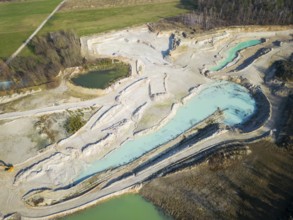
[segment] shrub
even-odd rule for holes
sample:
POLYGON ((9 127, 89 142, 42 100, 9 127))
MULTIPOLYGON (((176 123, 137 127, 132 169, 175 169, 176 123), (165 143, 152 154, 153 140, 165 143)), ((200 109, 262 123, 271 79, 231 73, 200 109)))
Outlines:
POLYGON ((293 81, 293 61, 289 60, 280 60, 275 62, 276 72, 276 76, 282 80, 287 81, 293 81))
POLYGON ((70 115, 68 119, 65 121, 64 128, 66 129, 67 133, 72 134, 78 131, 85 123, 85 122, 80 114, 73 114, 75 115, 70 115))

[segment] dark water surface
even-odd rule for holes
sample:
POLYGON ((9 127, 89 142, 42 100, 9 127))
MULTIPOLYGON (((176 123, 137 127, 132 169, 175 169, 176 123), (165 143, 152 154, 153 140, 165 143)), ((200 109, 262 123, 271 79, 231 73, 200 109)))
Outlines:
POLYGON ((79 75, 78 76, 71 79, 74 84, 78 86, 81 86, 87 88, 104 89, 108 86, 114 81, 120 78, 125 77, 129 74, 129 69, 127 68, 121 68, 115 67, 113 68, 104 70, 100 70, 90 71, 88 73, 79 75))

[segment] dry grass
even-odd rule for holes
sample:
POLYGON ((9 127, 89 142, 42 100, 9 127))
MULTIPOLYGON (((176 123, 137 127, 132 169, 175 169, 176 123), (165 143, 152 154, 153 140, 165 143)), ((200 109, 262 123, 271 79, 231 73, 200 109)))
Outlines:
POLYGON ((79 8, 72 10, 60 11, 50 20, 41 32, 45 33, 62 29, 68 30, 69 29, 74 31, 80 36, 93 34, 126 28, 127 27, 144 24, 144 23, 157 21, 163 18, 185 13, 189 11, 180 7, 180 0, 175 1, 133 5, 129 5, 121 7, 100 8, 98 7, 81 9, 79 8))
POLYGON ((68 0, 62 8, 62 11, 68 11, 86 9, 108 8, 111 7, 124 7, 138 5, 162 3, 171 2, 179 2, 175 0, 98 0, 100 1, 94 0, 68 0))
POLYGON ((177 219, 275 219, 288 217, 288 210, 292 209, 293 189, 293 149, 281 149, 269 142, 262 141, 249 146, 253 153, 246 155, 235 153, 236 157, 231 155, 223 161, 223 155, 219 154, 212 157, 210 161, 189 169, 164 177, 156 179, 144 187, 140 193, 155 204, 161 207, 177 219), (218 160, 219 166, 214 165, 218 160))

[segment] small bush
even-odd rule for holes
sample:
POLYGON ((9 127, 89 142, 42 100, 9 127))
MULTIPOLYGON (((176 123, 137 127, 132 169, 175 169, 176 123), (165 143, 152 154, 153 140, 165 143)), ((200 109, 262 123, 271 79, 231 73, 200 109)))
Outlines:
POLYGON ((70 115, 68 119, 65 121, 64 128, 66 129, 67 133, 72 134, 78 131, 85 123, 85 122, 80 114, 76 114, 74 115, 70 115))
POLYGON ((275 62, 276 72, 276 76, 280 79, 286 81, 292 82, 293 80, 293 61, 289 60, 280 60, 275 62))

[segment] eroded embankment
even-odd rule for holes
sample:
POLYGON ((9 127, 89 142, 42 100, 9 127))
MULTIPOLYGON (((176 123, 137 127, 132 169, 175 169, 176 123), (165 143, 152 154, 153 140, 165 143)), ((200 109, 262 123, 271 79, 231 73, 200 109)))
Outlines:
POLYGON ((251 116, 250 115, 249 119, 240 124, 235 126, 235 128, 239 128, 242 132, 246 133, 251 132, 260 128, 271 116, 271 105, 268 99, 265 94, 261 91, 260 87, 254 86, 249 83, 245 82, 247 83, 242 83, 249 91, 255 101, 255 106, 256 106, 255 110, 251 116))
POLYGON ((149 168, 164 160, 168 159, 168 157, 173 156, 177 153, 208 137, 221 131, 221 130, 218 124, 210 124, 211 121, 219 121, 223 116, 220 111, 216 111, 213 115, 203 121, 177 137, 158 147, 148 152, 144 155, 124 165, 114 169, 112 168, 102 172, 96 173, 95 175, 89 176, 70 185, 52 190, 48 188, 42 189, 44 188, 35 189, 27 193, 23 196, 23 200, 28 204, 32 206, 49 206, 60 203, 75 198, 79 197, 91 191, 105 188, 111 185, 127 178, 139 172, 142 172, 148 168, 149 168))
POLYGON ((222 150, 208 157, 203 163, 188 169, 183 170, 167 176, 158 178, 145 185, 140 192, 144 197, 156 205, 162 208, 176 219, 193 219, 197 218, 204 219, 237 219, 241 218, 246 219, 264 219, 288 218, 292 212, 293 187, 292 189, 293 150, 287 150, 279 149, 273 144, 266 141, 261 141, 244 148, 234 145, 232 151, 222 150))
MULTIPOLYGON (((140 158, 123 166, 96 174, 81 182, 77 181, 74 185, 68 186, 53 190, 45 189, 36 189, 25 195, 23 199, 31 206, 48 206, 63 202, 83 195, 94 189, 103 189, 139 173, 142 173, 146 170, 161 163, 166 163, 167 158, 176 157, 176 154, 184 152, 185 149, 192 147, 196 144, 206 139, 225 131, 225 127, 214 123, 217 121, 223 121, 223 113, 220 109, 214 113, 214 114, 188 130, 184 132, 175 138, 149 152, 140 158)), ((241 141, 233 140, 231 141, 225 141, 211 146, 207 149, 201 149, 174 163, 169 163, 167 167, 163 167, 150 174, 142 182, 153 178, 159 175, 165 174, 186 166, 200 162, 210 154, 220 149, 225 149, 229 147, 233 144, 233 146, 237 145, 241 146, 241 141)), ((259 119, 265 119, 262 117, 257 117, 255 116, 248 121, 258 121, 256 124, 265 123, 259 119)), ((263 135, 257 137, 248 139, 244 142, 250 142, 263 137, 263 135)), ((259 114, 259 111, 255 111, 254 115, 259 114)), ((257 90, 255 96, 261 92, 257 90)), ((261 106, 259 102, 257 106, 261 106)), ((264 132, 264 136, 268 134, 264 132)), ((256 100, 261 102, 261 99, 256 100)))

